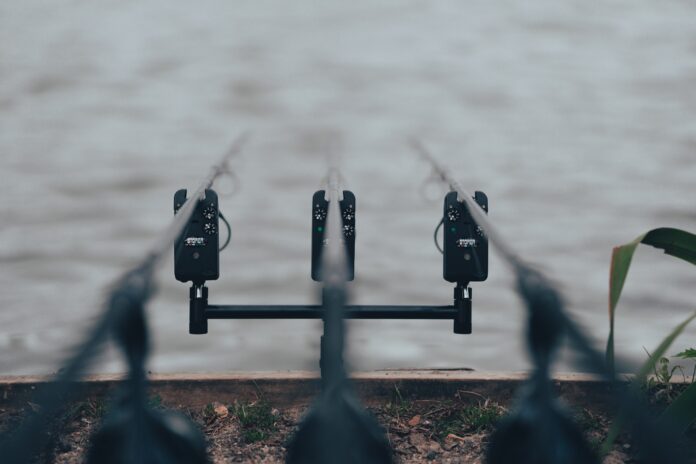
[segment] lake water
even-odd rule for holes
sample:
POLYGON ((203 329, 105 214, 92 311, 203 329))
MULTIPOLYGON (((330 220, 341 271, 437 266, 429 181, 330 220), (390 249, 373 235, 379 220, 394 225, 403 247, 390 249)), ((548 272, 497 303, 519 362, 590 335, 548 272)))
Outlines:
MULTIPOLYGON (((310 200, 325 173, 327 145, 340 155, 346 185, 358 196, 357 277, 351 292, 355 304, 449 304, 453 290, 441 277, 441 257, 431 242, 445 190, 427 181, 431 172, 408 146, 409 138, 420 137, 469 190, 483 189, 490 198, 490 217, 520 253, 546 270, 563 286, 570 308, 602 347, 607 335, 608 268, 611 248, 652 228, 666 225, 696 231, 696 5, 692 2, 615 1, 611 2, 416 1, 326 2, 211 1, 198 5, 181 1, 12 0, 0 4, 0 364, 0 374, 52 373, 97 314, 104 287, 144 251, 171 219, 171 197, 176 189, 193 187, 241 130, 253 130, 253 140, 233 167, 239 179, 238 193, 221 197, 221 209, 233 224, 233 243, 222 255, 220 281, 210 283, 211 303, 315 303, 319 287, 310 280, 310 200)), ((487 371, 527 369, 528 363, 523 342, 524 310, 511 289, 512 275, 493 251, 489 281, 474 285, 474 335, 453 335, 449 321, 351 321, 348 354, 353 369, 416 367, 467 367, 487 371)), ((155 346, 150 368, 159 371, 201 371, 313 369, 317 366, 319 321, 211 321, 208 336, 188 335, 188 287, 174 280, 171 259, 159 273, 160 291, 148 309, 155 346)), ((665 333, 695 309, 696 274, 690 265, 646 248, 638 251, 620 305, 617 326, 617 350, 636 361, 644 358, 643 347, 652 350, 665 333)), ((120 359, 111 351, 93 369, 100 372, 122 370, 120 359)), ((674 345, 673 353, 695 341, 694 326, 674 345)), ((221 194, 232 190, 228 178, 219 184, 221 194)))

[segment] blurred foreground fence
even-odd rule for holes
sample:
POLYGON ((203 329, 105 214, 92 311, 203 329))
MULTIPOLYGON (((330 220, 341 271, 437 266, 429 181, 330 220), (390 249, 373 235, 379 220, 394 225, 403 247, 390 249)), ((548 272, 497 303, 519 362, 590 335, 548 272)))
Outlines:
MULTIPOLYGON (((129 374, 117 402, 92 440, 87 459, 89 463, 208 463, 205 439, 195 425, 181 415, 148 407, 146 399, 147 382, 144 366, 148 351, 148 333, 144 306, 154 292, 153 271, 181 233, 198 202, 219 176, 226 172, 229 159, 242 148, 246 137, 240 137, 181 208, 172 223, 141 262, 122 276, 109 290, 102 315, 85 340, 52 381, 36 394, 37 412, 2 440, 0 447, 2 463, 29 463, 45 444, 52 417, 71 399, 72 388, 107 341, 112 338, 127 360, 129 374)), ((514 250, 449 171, 442 166, 417 142, 413 146, 429 164, 438 178, 467 203, 467 207, 516 276, 516 290, 526 305, 528 317, 526 336, 534 368, 510 415, 501 421, 491 439, 486 459, 489 464, 512 463, 544 464, 561 463, 598 463, 599 459, 555 394, 550 374, 555 355, 562 344, 567 342, 576 355, 580 370, 594 372, 612 384, 617 380, 600 353, 566 311, 559 291, 543 274, 524 261, 514 250)), ((329 203, 326 235, 328 239, 323 258, 322 314, 324 329, 321 346, 322 391, 289 444, 287 458, 288 463, 390 463, 392 454, 386 435, 376 421, 361 405, 352 389, 343 361, 346 307, 348 298, 345 248, 342 244, 341 220, 338 206, 340 195, 338 170, 330 170, 327 192, 329 203)), ((641 397, 634 390, 616 387, 617 415, 622 415, 641 450, 642 462, 656 464, 688 462, 679 446, 672 446, 678 434, 663 423, 657 427, 641 397)))

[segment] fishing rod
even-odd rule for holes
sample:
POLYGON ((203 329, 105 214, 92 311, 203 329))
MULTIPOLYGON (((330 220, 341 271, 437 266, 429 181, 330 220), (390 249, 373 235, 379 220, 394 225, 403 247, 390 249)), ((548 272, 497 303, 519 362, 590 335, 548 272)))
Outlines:
POLYGON ((207 193, 214 183, 220 176, 231 173, 229 166, 231 159, 239 155, 248 142, 250 136, 250 132, 244 132, 235 139, 230 147, 217 163, 212 166, 208 174, 205 176, 191 195, 181 206, 168 228, 164 232, 162 237, 154 243, 146 259, 150 259, 154 261, 158 260, 167 253, 174 242, 181 234, 189 221, 197 204, 202 201, 205 201, 207 193))
MULTIPOLYGON (((228 164, 231 158, 240 153, 249 138, 245 133, 235 139, 231 147, 211 169, 198 186, 189 200, 185 202, 176 216, 140 260, 111 284, 107 290, 101 316, 90 330, 86 339, 65 363, 53 380, 42 388, 33 400, 38 412, 25 421, 11 437, 0 444, 0 454, 11 463, 26 463, 33 453, 48 438, 42 431, 61 406, 76 392, 74 382, 80 378, 110 336, 114 336, 117 342, 122 345, 129 362, 135 358, 143 362, 147 348, 147 332, 143 313, 144 305, 153 293, 153 274, 156 266, 186 226, 198 202, 205 199, 207 191, 220 176, 229 171, 228 164)), ((136 376, 140 376, 139 372, 130 372, 136 376)))
POLYGON ((538 270, 523 260, 520 256, 500 233, 482 208, 474 201, 472 196, 465 190, 447 168, 440 164, 419 140, 412 140, 411 145, 424 161, 429 163, 435 175, 453 191, 457 193, 459 201, 465 203, 475 220, 484 230, 490 242, 494 244, 505 262, 512 268, 518 280, 518 290, 524 295, 533 287, 537 287, 536 293, 546 293, 550 300, 554 300, 558 303, 557 318, 573 341, 587 358, 594 371, 613 381, 614 378, 606 367, 602 357, 590 344, 588 339, 571 319, 567 315, 562 307, 563 301, 560 293, 547 277, 538 270))
POLYGON ((373 416, 363 408, 350 385, 343 360, 345 333, 344 319, 348 297, 347 282, 354 278, 355 214, 355 195, 351 192, 340 188, 340 174, 334 159, 329 170, 326 190, 317 191, 313 196, 312 279, 322 282, 321 297, 321 314, 324 330, 321 339, 320 367, 322 391, 289 443, 286 463, 292 464, 321 464, 329 462, 340 464, 366 463, 371 464, 385 464, 391 462, 391 450, 386 435, 373 416))
MULTIPOLYGON (((557 443, 556 448, 549 452, 570 453, 575 456, 571 462, 594 462, 580 435, 571 433, 574 429, 572 422, 557 406, 550 388, 550 371, 553 356, 563 336, 567 337, 582 357, 582 365, 612 384, 618 380, 614 370, 609 369, 602 354, 595 349, 586 334, 567 312, 561 293, 542 272, 525 262, 499 232, 486 215, 487 211, 465 190, 447 168, 440 164, 419 140, 413 140, 410 145, 431 166, 433 173, 457 195, 457 200, 465 204, 476 222, 484 229, 487 237, 496 247, 505 262, 512 268, 517 280, 517 291, 526 304, 529 314, 528 341, 535 368, 530 378, 530 385, 522 399, 516 413, 499 427, 493 438, 488 459, 493 464, 512 462, 537 462, 540 455, 526 459, 524 452, 534 448, 539 449, 549 442, 557 443), (554 437, 543 436, 528 423, 530 417, 537 417, 537 421, 545 420, 554 425, 545 429, 554 437), (526 443, 519 442, 519 435, 527 432, 526 443)), ((678 434, 669 426, 658 427, 646 413, 645 405, 634 392, 616 389, 616 399, 620 411, 633 422, 633 433, 640 438, 646 461, 652 463, 675 462, 685 462, 683 454, 676 447, 668 446, 678 434)), ((617 365, 624 366, 629 364, 617 360, 617 365)), ((551 462, 559 456, 554 455, 551 462)))
POLYGON ((355 201, 350 191, 342 192, 339 187, 339 172, 337 166, 332 166, 329 173, 325 198, 327 202, 327 210, 325 237, 321 244, 323 251, 320 256, 321 262, 321 267, 318 271, 323 282, 322 297, 324 334, 321 341, 321 357, 320 364, 322 381, 326 388, 336 388, 346 377, 343 360, 344 340, 345 329, 344 324, 345 305, 348 298, 347 281, 353 276, 349 269, 349 261, 346 248, 347 242, 341 213, 341 209, 345 210, 347 198, 353 198, 353 209, 355 201))
POLYGON ((503 239, 487 216, 488 211, 474 200, 475 196, 470 194, 467 190, 462 187, 455 177, 451 175, 447 169, 437 161, 419 140, 412 140, 411 145, 421 158, 431 165, 434 174, 454 192, 458 195, 458 201, 465 203, 475 222, 484 229, 489 241, 493 242, 505 260, 513 266, 517 267, 526 266, 521 258, 503 239))

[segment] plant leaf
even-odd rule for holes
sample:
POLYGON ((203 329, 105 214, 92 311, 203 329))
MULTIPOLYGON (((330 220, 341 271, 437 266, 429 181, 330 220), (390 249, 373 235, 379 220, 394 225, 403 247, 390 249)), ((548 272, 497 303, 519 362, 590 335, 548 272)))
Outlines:
POLYGON ((659 422, 660 425, 667 423, 681 431, 684 432, 696 418, 696 383, 692 383, 689 387, 678 396, 667 408, 660 417, 659 422))
POLYGON ((640 243, 663 249, 665 253, 680 258, 696 266, 696 235, 675 228, 658 228, 645 233, 629 243, 613 248, 610 269, 609 294, 609 316, 610 330, 607 343, 606 354, 607 363, 611 370, 614 371, 614 325, 616 309, 635 250, 640 243))
POLYGON ((696 358, 696 349, 692 348, 690 348, 675 355, 675 357, 679 357, 683 359, 687 359, 696 358))
MULTIPOLYGON (((658 363, 677 337, 681 334, 688 324, 696 318, 696 310, 684 321, 680 324, 666 337, 643 365, 632 381, 631 386, 635 392, 643 382, 644 383, 650 373, 655 370, 655 365, 658 363)), ((602 453, 605 454, 610 451, 612 445, 622 428, 626 418, 626 412, 621 412, 613 423, 602 446, 602 453)))
POLYGON ((652 355, 644 364, 636 375, 633 382, 637 385, 644 381, 654 368, 657 362, 664 358, 664 355, 677 337, 680 335, 689 323, 696 319, 696 310, 685 320, 676 327, 673 330, 660 344, 655 351, 653 351, 652 355))

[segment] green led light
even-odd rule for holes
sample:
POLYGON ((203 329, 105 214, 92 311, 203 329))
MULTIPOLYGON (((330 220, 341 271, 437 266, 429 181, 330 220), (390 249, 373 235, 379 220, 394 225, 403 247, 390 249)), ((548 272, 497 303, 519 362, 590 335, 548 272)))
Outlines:
POLYGON ((451 227, 451 232, 456 232, 456 227, 451 227))
POLYGON ((318 232, 323 232, 323 228, 322 226, 318 226, 317 229, 318 232))

